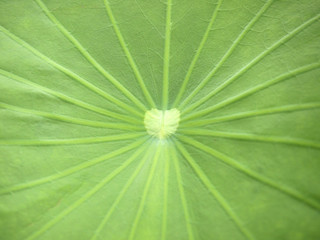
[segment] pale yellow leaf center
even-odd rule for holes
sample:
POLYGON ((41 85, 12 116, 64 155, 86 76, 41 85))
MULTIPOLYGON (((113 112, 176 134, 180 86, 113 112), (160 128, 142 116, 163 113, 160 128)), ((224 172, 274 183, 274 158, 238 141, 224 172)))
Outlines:
POLYGON ((164 110, 152 109, 148 111, 145 113, 144 122, 145 127, 148 133, 149 134, 156 137, 160 139, 163 139, 175 133, 179 125, 180 117, 180 112, 178 109, 174 108, 175 109, 168 110, 164 110))

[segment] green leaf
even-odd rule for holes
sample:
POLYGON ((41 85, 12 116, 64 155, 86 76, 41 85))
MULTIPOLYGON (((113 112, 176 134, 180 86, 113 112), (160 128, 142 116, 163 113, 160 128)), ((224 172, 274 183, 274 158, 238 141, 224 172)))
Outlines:
POLYGON ((320 67, 319 55, 320 25, 320 5, 318 0, 212 0, 164 0, 160 1, 132 0, 0 0, 0 233, 3 240, 87 240, 110 239, 227 240, 315 240, 320 238, 320 163, 320 67))

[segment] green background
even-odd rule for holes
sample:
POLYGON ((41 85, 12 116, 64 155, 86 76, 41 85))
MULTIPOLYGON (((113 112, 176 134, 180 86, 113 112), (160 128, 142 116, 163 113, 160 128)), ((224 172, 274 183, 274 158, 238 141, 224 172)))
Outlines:
POLYGON ((320 238, 320 126, 320 69, 319 51, 320 47, 320 0, 196 0, 0 0, 0 238, 4 240, 99 240, 145 239, 262 240, 315 240, 320 238), (146 134, 143 123, 144 113, 152 108, 170 109, 176 107, 181 111, 181 121, 177 132, 168 139, 161 141, 146 134))

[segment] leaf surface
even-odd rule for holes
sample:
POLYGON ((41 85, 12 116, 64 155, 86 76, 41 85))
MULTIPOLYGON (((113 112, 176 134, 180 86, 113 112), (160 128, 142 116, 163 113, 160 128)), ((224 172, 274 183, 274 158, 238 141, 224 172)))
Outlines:
POLYGON ((172 0, 158 1, 136 0, 1 0, 0 5, 0 224, 1 239, 10 240, 62 239, 77 240, 119 239, 259 240, 315 240, 320 238, 320 163, 320 89, 319 32, 320 4, 318 0, 263 0, 214 0, 172 0), (144 114, 154 108, 165 110, 176 108, 181 112, 179 127, 171 136, 161 140, 148 134, 144 125, 144 114))

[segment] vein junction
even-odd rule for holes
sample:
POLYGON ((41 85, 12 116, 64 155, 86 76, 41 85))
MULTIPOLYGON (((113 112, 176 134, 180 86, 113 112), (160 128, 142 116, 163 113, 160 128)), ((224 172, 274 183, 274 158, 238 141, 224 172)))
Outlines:
POLYGON ((145 127, 148 133, 149 134, 156 137, 160 139, 164 139, 169 136, 175 133, 179 125, 180 117, 180 112, 178 109, 174 108, 170 110, 164 110, 152 109, 150 110, 145 113, 144 122, 145 127))

